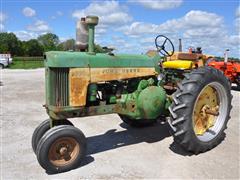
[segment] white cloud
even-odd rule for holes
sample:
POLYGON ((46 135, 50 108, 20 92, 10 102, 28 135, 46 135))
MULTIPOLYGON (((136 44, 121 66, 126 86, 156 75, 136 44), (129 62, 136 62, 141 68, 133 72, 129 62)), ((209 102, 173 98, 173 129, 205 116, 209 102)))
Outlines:
POLYGON ((192 28, 194 29, 189 29, 184 32, 183 35, 186 38, 192 38, 197 37, 195 38, 202 37, 206 36, 208 38, 213 38, 217 37, 221 34, 223 35, 225 34, 225 30, 221 32, 222 29, 218 27, 212 28, 207 27, 205 28, 201 28, 197 29, 196 27, 196 29, 192 28))
POLYGON ((2 12, 0 12, 0 21, 1 23, 5 22, 5 21, 7 18, 6 14, 5 14, 2 12))
POLYGON ((239 35, 240 31, 240 6, 238 6, 236 10, 235 16, 236 14, 235 24, 236 30, 239 35))
POLYGON ((240 35, 229 35, 231 36, 227 36, 225 40, 226 40, 227 43, 233 46, 237 46, 236 47, 240 45, 240 35))
POLYGON ((169 20, 161 24, 156 24, 141 22, 134 22, 128 25, 125 25, 117 29, 127 36, 129 38, 133 37, 137 37, 138 42, 141 46, 138 47, 145 52, 146 49, 154 46, 154 39, 157 34, 163 34, 168 36, 173 42, 176 48, 178 47, 178 38, 183 38, 183 44, 186 49, 190 46, 195 46, 193 47, 201 46, 206 54, 207 53, 218 55, 221 55, 226 48, 230 49, 233 56, 239 57, 240 41, 239 35, 229 34, 225 26, 223 17, 220 16, 214 13, 206 12, 204 11, 192 10, 182 17, 175 19, 169 20))
POLYGON ((50 28, 48 24, 47 23, 47 22, 41 20, 37 20, 33 25, 29 25, 27 28, 27 30, 37 32, 46 32, 50 31, 50 28))
POLYGON ((216 14, 203 11, 200 11, 192 10, 184 16, 184 18, 180 21, 186 25, 190 27, 196 27, 209 26, 213 27, 218 26, 222 23, 223 23, 223 18, 220 16, 216 14))
POLYGON ((55 13, 59 16, 62 16, 63 14, 63 12, 62 11, 58 11, 55 13))
POLYGON ((235 12, 236 16, 236 17, 240 17, 240 6, 238 6, 236 10, 236 14, 235 12))
POLYGON ((113 45, 110 45, 116 48, 114 49, 118 48, 116 49, 124 47, 128 44, 129 44, 126 39, 122 38, 124 37, 114 35, 114 36, 111 37, 111 44, 113 45))
POLYGON ((185 36, 189 37, 192 36, 200 36, 205 35, 209 36, 220 35, 214 33, 223 33, 219 31, 223 28, 223 26, 224 22, 222 17, 216 14, 203 11, 191 10, 193 11, 188 12, 184 17, 177 19, 169 20, 159 25, 159 30, 163 31, 164 32, 168 32, 176 33, 180 31, 185 31, 185 36))
POLYGON ((1 23, 0 24, 0 32, 2 32, 3 31, 5 26, 1 23))
POLYGON ((128 14, 127 9, 126 7, 119 4, 119 2, 115 1, 105 1, 101 2, 93 2, 88 6, 84 9, 76 10, 72 13, 72 17, 79 19, 82 17, 89 15, 95 15, 99 17, 99 25, 102 26, 101 28, 97 27, 96 33, 100 33, 98 31, 98 28, 102 33, 107 31, 107 29, 111 24, 111 26, 118 25, 122 25, 128 23, 132 21, 132 17, 128 14))
POLYGON ((36 11, 33 9, 29 7, 25 7, 22 11, 22 12, 24 15, 24 16, 28 17, 32 17, 36 15, 36 11))
POLYGON ((6 14, 5 14, 2 12, 0 12, 0 23, 1 23, 5 22, 7 18, 6 14))
POLYGON ((21 30, 23 31, 17 31, 13 32, 20 40, 27 41, 31 39, 35 39, 39 36, 38 35, 37 33, 21 30))
POLYGON ((235 19, 235 24, 236 30, 239 35, 240 31, 240 17, 239 17, 235 19))
POLYGON ((148 38, 144 38, 140 40, 140 43, 146 44, 144 43, 152 43, 153 44, 155 40, 155 37, 146 37, 148 38))
POLYGON ((131 0, 128 2, 132 2, 136 4, 139 4, 146 8, 158 10, 164 10, 176 8, 182 5, 183 1, 184 0, 176 0, 172 1, 166 0, 131 0))
POLYGON ((107 29, 105 28, 96 27, 96 30, 97 34, 103 34, 107 32, 107 29))
POLYGON ((153 33, 157 32, 158 26, 159 25, 147 23, 141 22, 134 22, 129 26, 126 25, 119 28, 117 29, 119 30, 123 32, 124 32, 124 34, 132 36, 135 36, 148 33, 153 33))
POLYGON ((57 11, 55 15, 51 16, 51 19, 57 19, 57 17, 63 16, 63 12, 61 11, 57 11))
POLYGON ((122 39, 118 39, 113 42, 115 42, 122 45, 126 43, 126 40, 122 39))
POLYGON ((5 13, 1 12, 0 13, 0 32, 2 32, 4 30, 5 26, 6 25, 4 25, 7 18, 7 15, 5 13))
POLYGON ((73 18, 82 19, 80 18, 86 16, 84 10, 75 10, 72 14, 72 15, 73 18))
POLYGON ((167 33, 165 34, 172 33, 176 33, 181 31, 185 31, 185 35, 189 37, 190 36, 195 36, 207 34, 211 36, 217 35, 219 34, 215 34, 219 31, 219 29, 223 27, 223 18, 213 13, 206 12, 202 11, 197 11, 191 10, 193 11, 188 12, 184 17, 176 19, 169 20, 159 25, 155 24, 140 22, 134 22, 130 25, 126 25, 119 28, 117 29, 128 35, 133 35, 131 36, 137 35, 148 34, 167 33))

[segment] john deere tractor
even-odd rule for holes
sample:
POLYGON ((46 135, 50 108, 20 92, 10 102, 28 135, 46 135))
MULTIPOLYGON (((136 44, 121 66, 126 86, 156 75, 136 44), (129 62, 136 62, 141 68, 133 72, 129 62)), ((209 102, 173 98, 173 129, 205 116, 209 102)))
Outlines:
POLYGON ((35 130, 32 137, 32 147, 41 166, 49 172, 56 173, 70 170, 77 167, 83 161, 87 146, 86 139, 83 133, 71 123, 68 119, 89 116, 117 113, 124 122, 130 126, 139 127, 147 126, 154 123, 160 118, 170 125, 174 140, 178 143, 185 149, 196 154, 210 150, 220 143, 223 139, 231 108, 231 101, 232 97, 228 81, 224 75, 219 71, 210 67, 203 67, 188 71, 175 70, 170 73, 163 68, 163 59, 159 53, 169 58, 174 52, 174 48, 171 41, 166 37, 161 35, 156 38, 155 44, 158 53, 153 56, 141 55, 114 54, 111 50, 106 53, 96 53, 94 50, 94 31, 95 27, 98 23, 98 17, 94 16, 87 16, 86 18, 82 18, 77 27, 77 50, 73 52, 53 51, 47 52, 45 56, 45 70, 46 102, 45 107, 49 118, 41 123, 35 130), (168 88, 169 82, 172 82, 174 88, 168 88), (161 38, 163 43, 158 43, 161 38))

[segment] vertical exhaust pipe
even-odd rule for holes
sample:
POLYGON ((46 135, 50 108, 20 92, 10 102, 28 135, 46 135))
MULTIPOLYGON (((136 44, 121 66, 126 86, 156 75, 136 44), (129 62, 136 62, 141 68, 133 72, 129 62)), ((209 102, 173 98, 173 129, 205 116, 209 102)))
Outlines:
POLYGON ((227 64, 228 60, 228 55, 229 49, 226 49, 224 55, 224 63, 227 64))
POLYGON ((182 52, 182 42, 180 38, 179 41, 179 52, 182 52))
POLYGON ((76 48, 74 48, 78 51, 85 51, 87 49, 88 43, 88 32, 87 25, 85 21, 85 18, 81 18, 81 20, 77 21, 76 30, 76 45, 75 43, 76 48))

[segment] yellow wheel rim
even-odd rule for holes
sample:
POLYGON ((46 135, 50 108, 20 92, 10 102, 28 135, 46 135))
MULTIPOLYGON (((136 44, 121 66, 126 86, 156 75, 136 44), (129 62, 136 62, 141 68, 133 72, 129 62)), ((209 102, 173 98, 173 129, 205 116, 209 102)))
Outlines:
POLYGON ((201 136, 202 135, 212 127, 213 127, 219 114, 219 106, 220 104, 217 90, 212 86, 208 85, 200 92, 200 93, 195 103, 193 114, 193 125, 194 131, 197 136, 201 136))

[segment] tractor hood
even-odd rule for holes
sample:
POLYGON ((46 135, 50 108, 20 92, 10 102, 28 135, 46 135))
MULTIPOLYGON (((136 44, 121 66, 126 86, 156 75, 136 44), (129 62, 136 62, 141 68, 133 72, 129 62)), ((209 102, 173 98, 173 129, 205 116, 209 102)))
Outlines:
POLYGON ((160 60, 161 56, 157 55, 154 57, 150 57, 146 55, 127 55, 123 54, 115 55, 111 55, 102 53, 98 53, 94 55, 90 54, 86 52, 75 52, 53 51, 49 51, 51 52, 46 52, 45 62, 45 66, 48 67, 54 67, 65 68, 67 67, 72 68, 76 67, 77 68, 84 68, 88 67, 93 68, 101 68, 108 67, 106 68, 125 67, 155 67, 158 72, 159 66, 157 65, 160 60))

